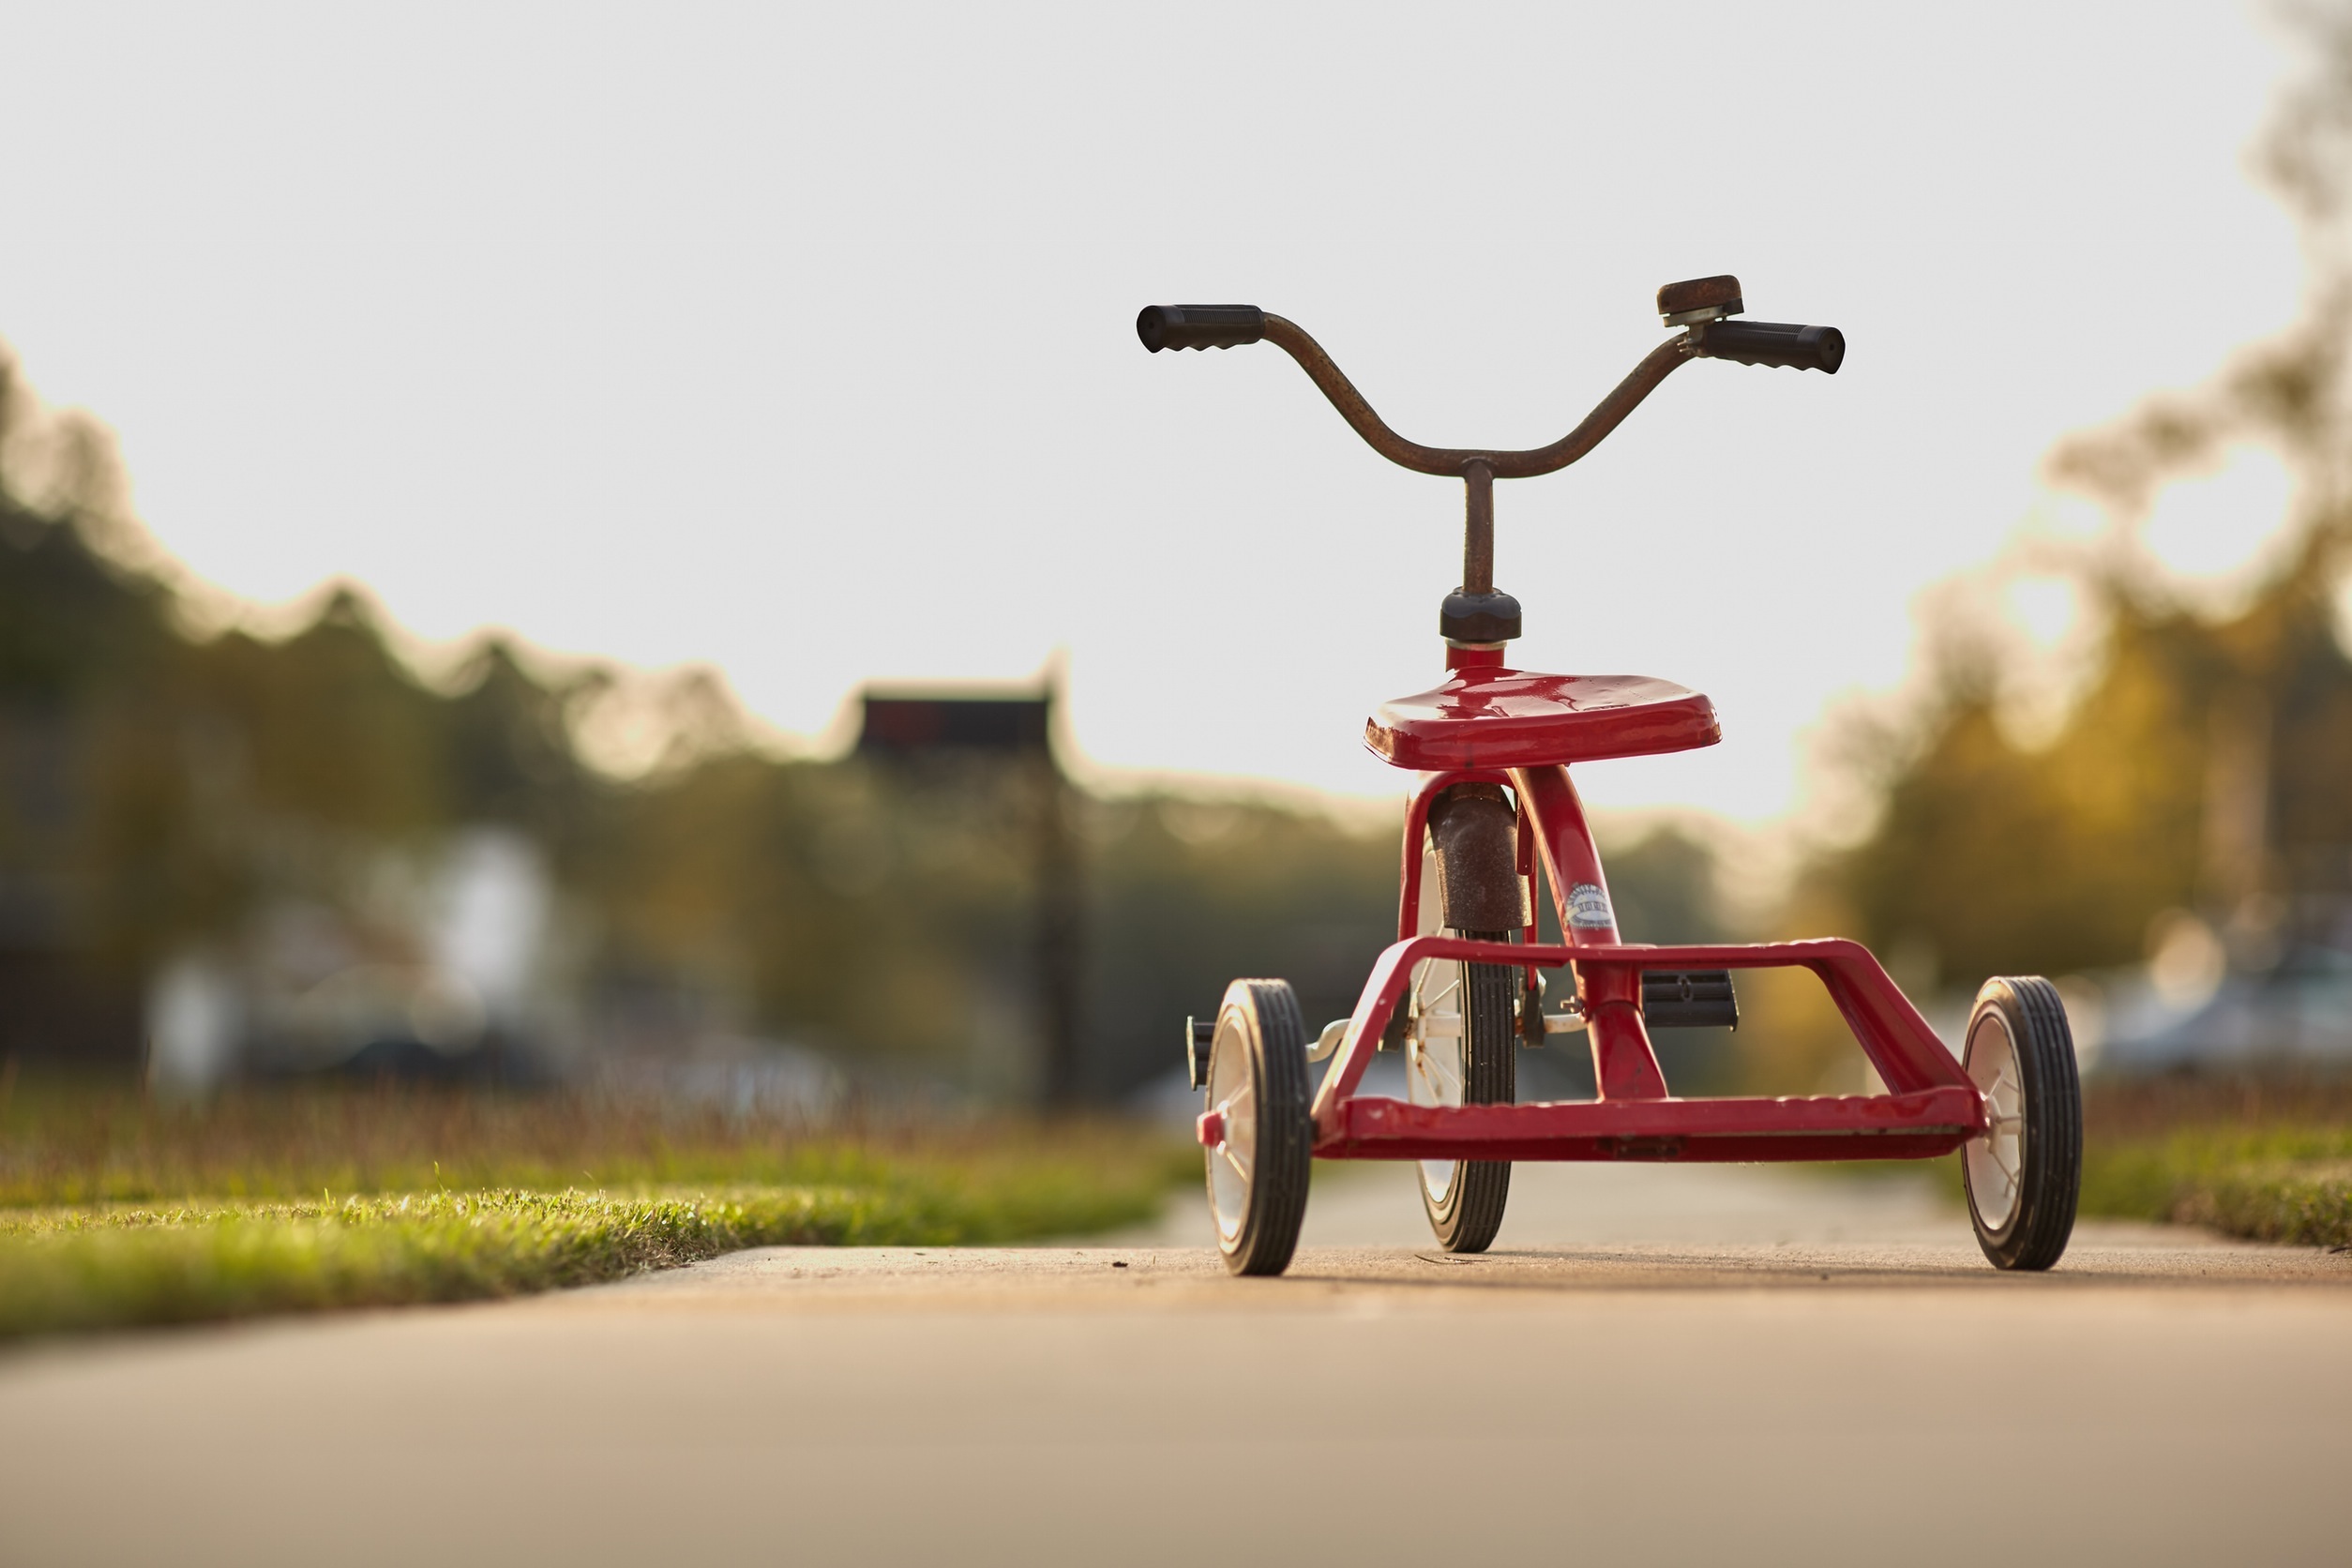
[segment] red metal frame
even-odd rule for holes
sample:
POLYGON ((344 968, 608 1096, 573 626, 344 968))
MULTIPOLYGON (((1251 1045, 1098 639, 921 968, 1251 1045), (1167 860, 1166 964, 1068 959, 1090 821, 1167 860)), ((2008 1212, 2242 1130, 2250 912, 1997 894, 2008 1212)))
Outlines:
MULTIPOLYGON (((1411 797, 1405 822, 1397 940, 1377 961, 1312 1106, 1318 1158, 1653 1159, 1749 1161, 1928 1157, 1950 1153, 1984 1130, 1983 1100, 1959 1064, 1864 946, 1840 939, 1742 944, 1626 944, 1617 930, 1599 854, 1566 764, 1426 775, 1411 797), (1430 1108, 1356 1093, 1378 1043, 1408 989, 1413 965, 1427 958, 1458 958, 1537 969, 1572 968, 1594 1063, 1598 1098, 1589 1102, 1430 1108), (1639 1008, 1640 972, 1652 969, 1752 969, 1800 966, 1817 974, 1889 1091, 1886 1094, 1833 1097, 1680 1099, 1670 1095, 1639 1008), (1462 783, 1504 784, 1518 800, 1520 872, 1532 893, 1539 858, 1565 942, 1540 947, 1530 925, 1523 944, 1417 934, 1424 837, 1430 807, 1444 790, 1462 783)), ((1450 664, 1500 663, 1497 653, 1455 649, 1450 664)))
MULTIPOLYGON (((1394 943, 1378 960, 1312 1108, 1318 1158, 1676 1159, 1748 1161, 1924 1157, 1948 1153, 1984 1130, 1982 1095, 1865 947, 1843 938, 1749 944, 1662 945, 1599 943, 1535 947, 1428 935, 1394 943), (1636 988, 1642 969, 1803 967, 1818 975, 1891 1092, 1882 1095, 1800 1098, 1672 1099, 1659 1076, 1653 1093, 1611 1093, 1607 1078, 1596 1101, 1440 1108, 1355 1094, 1381 1032, 1403 997, 1415 962, 1447 957, 1550 968, 1574 965, 1581 990, 1636 988)), ((1656 1071, 1637 1006, 1614 1007, 1621 1040, 1631 1038, 1656 1071)), ((1597 1037, 1592 1044, 1598 1067, 1608 1046, 1597 1037)))

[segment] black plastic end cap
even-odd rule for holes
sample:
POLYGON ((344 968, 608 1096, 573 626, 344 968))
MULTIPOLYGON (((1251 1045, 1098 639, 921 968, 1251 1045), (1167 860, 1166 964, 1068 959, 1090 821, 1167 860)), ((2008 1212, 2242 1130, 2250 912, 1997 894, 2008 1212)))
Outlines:
POLYGON ((1835 375, 1842 365, 1846 353, 1846 342, 1841 331, 1833 327, 1819 327, 1817 332, 1815 368, 1827 374, 1835 375))
POLYGON ((1258 307, 1246 305, 1178 305, 1146 307, 1137 317, 1137 335, 1146 350, 1227 348, 1259 342, 1264 335, 1264 312, 1258 307))
POLYGON ((1450 641, 1469 643, 1494 643, 1517 639, 1521 634, 1521 606, 1515 596, 1497 591, 1476 594, 1457 590, 1446 596, 1441 607, 1440 633, 1450 641))

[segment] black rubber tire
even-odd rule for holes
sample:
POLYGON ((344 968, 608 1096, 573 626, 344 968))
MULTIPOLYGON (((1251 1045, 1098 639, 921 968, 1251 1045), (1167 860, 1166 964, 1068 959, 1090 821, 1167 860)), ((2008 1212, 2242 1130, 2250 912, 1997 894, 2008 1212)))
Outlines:
POLYGON ((1253 1136, 1237 1229, 1229 1234, 1217 1211, 1217 1180, 1225 1154, 1214 1147, 1206 1152, 1208 1187, 1213 1215, 1218 1219, 1220 1249, 1229 1272, 1241 1276, 1281 1274, 1292 1259, 1303 1225, 1311 1172, 1313 1141, 1305 1025, 1291 987, 1283 980, 1233 981, 1221 1005, 1209 1063, 1212 1102, 1223 1077, 1220 1058, 1240 1051, 1244 1060, 1230 1068, 1246 1076, 1255 1108, 1253 1136))
MULTIPOLYGON (((1964 1067, 1979 1062, 1980 1030, 2005 1029, 2013 1048, 2020 1093, 2017 1200, 2009 1214, 1988 1216, 1970 1168, 1969 1151, 1985 1145, 1981 1139, 1962 1152, 1962 1167, 1972 1223, 1983 1252, 1996 1267, 2005 1271, 2043 1271, 2056 1265, 2066 1249, 2076 1213, 2082 1173, 2082 1108, 2075 1053, 2062 1000, 2048 979, 2031 977, 1998 977, 1984 983, 1972 1012, 1963 1058, 1964 1067)), ((1987 1048, 1998 1048, 1998 1041, 1987 1034, 1987 1048)))
MULTIPOLYGON (((1464 1027, 1468 1044, 1463 1099, 1470 1104, 1510 1104, 1515 1097, 1516 1006, 1524 972, 1508 965, 1466 964, 1464 1027)), ((1500 1231, 1507 1206, 1512 1167, 1508 1161, 1463 1161, 1458 1167, 1442 1203, 1432 1197, 1425 1182, 1421 1184, 1422 1197, 1436 1240, 1449 1253, 1480 1253, 1489 1248, 1500 1231)), ((1471 940, 1511 941, 1518 932, 1459 932, 1471 940)))

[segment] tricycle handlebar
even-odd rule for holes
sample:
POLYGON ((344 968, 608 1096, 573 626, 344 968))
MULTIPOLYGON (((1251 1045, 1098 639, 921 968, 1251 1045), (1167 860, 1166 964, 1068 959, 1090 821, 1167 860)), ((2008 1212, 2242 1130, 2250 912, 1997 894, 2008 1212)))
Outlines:
MULTIPOLYGON (((1535 476, 1554 472, 1579 460, 1607 436, 1666 377, 1690 357, 1706 357, 1836 372, 1844 354, 1844 337, 1834 328, 1705 319, 1655 347, 1569 434, 1542 448, 1512 450, 1435 448, 1407 440, 1388 426, 1317 342, 1294 323, 1249 305, 1181 305, 1145 308, 1137 320, 1138 336, 1148 350, 1224 348, 1270 339, 1295 359, 1356 432, 1380 454, 1410 470, 1434 475, 1469 478, 1476 488, 1492 479, 1535 476)), ((1740 309, 1738 279, 1728 276, 1669 286, 1659 294, 1662 313, 1687 309, 1690 316, 1715 318, 1740 309)))
POLYGON ((1551 473, 1573 463, 1594 447, 1691 354, 1688 333, 1682 333, 1659 345, 1569 433, 1547 446, 1517 451, 1436 448, 1410 442, 1389 428, 1318 343, 1301 328, 1281 317, 1266 314, 1264 336, 1296 360, 1356 432, 1385 458, 1410 470, 1440 476, 1464 476, 1472 465, 1482 465, 1492 478, 1528 477, 1551 473))

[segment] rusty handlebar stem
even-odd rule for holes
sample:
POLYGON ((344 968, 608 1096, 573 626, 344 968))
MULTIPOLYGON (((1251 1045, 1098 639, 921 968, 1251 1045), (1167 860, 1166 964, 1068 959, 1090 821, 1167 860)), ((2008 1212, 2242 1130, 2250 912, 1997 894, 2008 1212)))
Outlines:
POLYGON ((1269 312, 1263 316, 1263 338, 1290 354, 1362 439, 1382 456, 1409 470, 1436 476, 1464 478, 1471 482, 1473 513, 1490 479, 1529 477, 1553 473, 1581 459, 1617 428, 1675 369, 1696 354, 1689 331, 1680 332, 1655 348, 1568 434, 1545 447, 1514 451, 1430 447, 1404 439, 1384 422, 1320 346, 1296 324, 1269 312))

